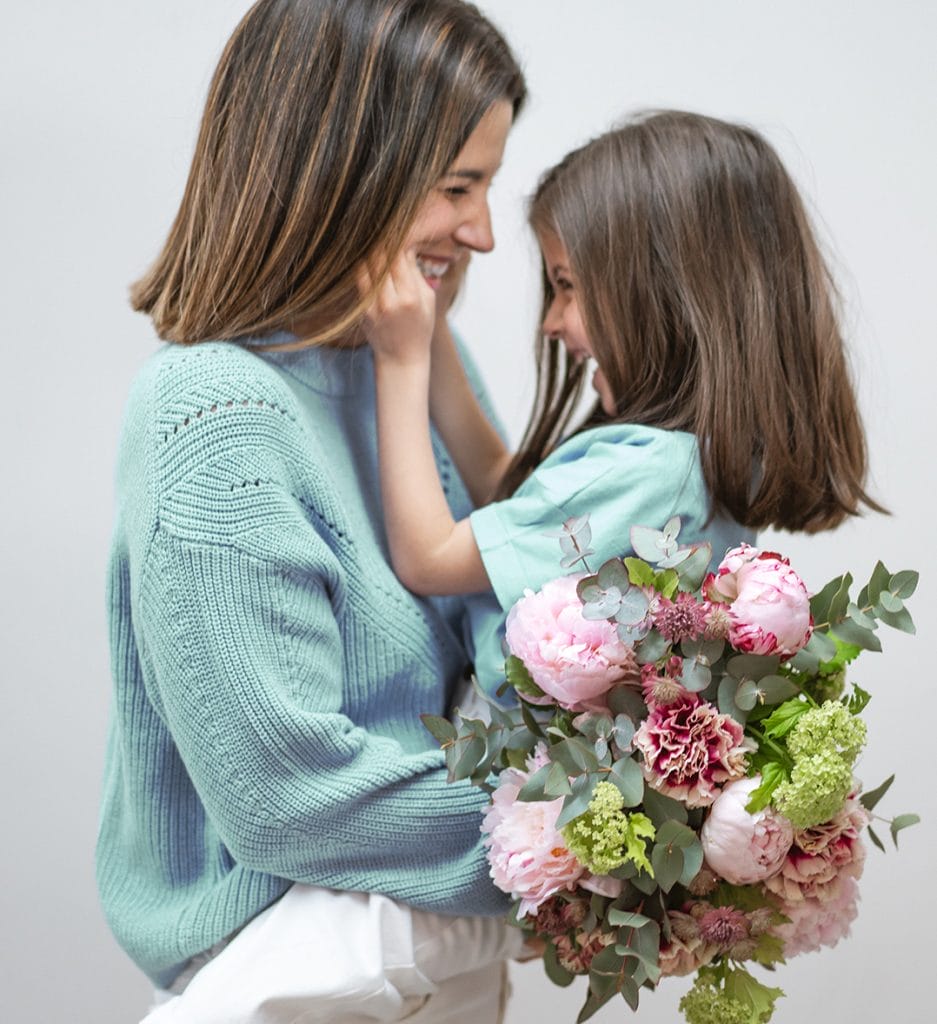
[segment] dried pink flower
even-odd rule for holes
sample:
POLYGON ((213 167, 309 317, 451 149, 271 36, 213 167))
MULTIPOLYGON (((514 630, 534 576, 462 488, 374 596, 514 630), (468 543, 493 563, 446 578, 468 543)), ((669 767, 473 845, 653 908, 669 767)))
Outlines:
POLYGON ((587 710, 612 687, 623 682, 638 683, 640 676, 633 649, 621 641, 614 624, 606 620, 586 620, 582 614, 583 608, 576 591, 579 574, 559 578, 547 583, 536 593, 528 591, 512 608, 507 617, 506 638, 510 651, 524 663, 534 681, 549 699, 570 710, 587 710))
POLYGON ((562 836, 556 828, 556 821, 562 808, 563 798, 552 801, 519 801, 516 796, 528 778, 528 774, 514 769, 507 769, 501 774, 481 827, 486 836, 490 874, 496 886, 520 901, 518 916, 522 917, 535 912, 549 897, 562 890, 573 890, 584 869, 568 849, 562 836))
POLYGON ((699 919, 700 936, 705 943, 717 946, 722 951, 727 951, 737 944, 749 938, 749 929, 746 915, 732 907, 714 907, 703 914, 699 919))
POLYGON ((805 952, 812 952, 824 946, 835 946, 840 939, 849 935, 851 922, 857 917, 859 892, 855 878, 847 877, 837 889, 836 897, 830 900, 804 899, 793 902, 782 902, 778 910, 791 920, 775 927, 772 931, 783 941, 785 957, 789 958, 805 952))
POLYGON ((616 941, 614 934, 598 928, 588 933, 581 933, 573 937, 566 935, 559 936, 555 941, 558 962, 568 971, 575 974, 583 974, 588 973, 593 958, 606 947, 616 941))
POLYGON ((539 907, 533 919, 537 932, 550 936, 558 936, 578 927, 585 919, 588 913, 588 905, 586 901, 575 899, 568 900, 558 896, 552 896, 539 907))
POLYGON ((669 659, 664 669, 659 671, 655 664, 644 665, 641 669, 642 690, 645 700, 649 707, 658 704, 664 705, 671 704, 680 699, 699 700, 696 696, 687 691, 680 681, 683 660, 674 656, 669 659))
POLYGON ((663 976, 684 976, 692 973, 712 960, 718 951, 715 946, 707 945, 701 936, 699 924, 693 916, 683 911, 671 910, 667 914, 670 927, 670 940, 662 940, 659 955, 659 966, 663 976))
POLYGON ((709 703, 694 696, 692 700, 686 698, 669 705, 654 707, 635 735, 634 746, 644 755, 642 769, 646 780, 655 790, 683 802, 689 807, 709 806, 715 799, 724 783, 743 777, 746 769, 746 756, 753 744, 744 737, 743 727, 729 716, 721 714, 709 703))
POLYGON ((854 794, 848 799, 842 810, 829 822, 804 830, 795 831, 793 844, 778 873, 765 881, 766 887, 790 905, 808 899, 822 902, 839 901, 844 887, 849 879, 856 879, 861 876, 865 858, 865 849, 860 833, 869 821, 869 815, 854 794))
POLYGON ((677 594, 673 601, 661 596, 653 619, 654 625, 660 634, 671 643, 677 643, 686 640, 695 640, 701 635, 706 626, 706 611, 691 594, 682 592, 677 594))

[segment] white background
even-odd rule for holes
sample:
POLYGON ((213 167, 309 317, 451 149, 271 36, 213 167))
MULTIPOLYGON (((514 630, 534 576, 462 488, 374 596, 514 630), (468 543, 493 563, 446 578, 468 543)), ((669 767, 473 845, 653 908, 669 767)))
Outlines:
MULTIPOLYGON (((935 163, 937 7, 923 0, 786 1, 487 0, 480 5, 502 26, 526 66, 533 101, 515 130, 493 200, 498 249, 477 262, 458 316, 514 438, 520 433, 532 391, 531 351, 537 272, 521 209, 541 170, 636 107, 675 106, 748 121, 774 141, 810 200, 848 303, 848 331, 868 430, 875 491, 895 514, 864 519, 826 536, 777 540, 814 587, 847 568, 866 578, 878 556, 892 569, 919 567, 924 581, 912 605, 922 636, 887 634, 885 655, 865 655, 855 675, 876 695, 867 715, 873 737, 859 772, 869 787, 898 771, 887 812, 920 811, 926 822, 903 835, 901 853, 870 851, 861 915, 847 944, 788 964, 776 981, 789 991, 774 1017, 777 1024, 821 1019, 827 1024, 893 1019, 914 1024, 935 1019, 927 994, 936 913, 931 867, 935 847, 933 659, 925 653, 934 629, 936 561, 933 551, 935 346, 935 163)), ((0 224, 2 507, 0 778, 2 782, 0 1013, 5 1021, 132 1023, 144 1009, 149 986, 112 941, 97 907, 91 863, 110 688, 102 599, 112 505, 112 469, 123 402, 133 373, 155 346, 149 324, 125 304, 126 287, 156 253, 178 203, 211 70, 247 0, 36 0, 4 6, 0 61, 0 224)), ((508 1021, 572 1022, 583 990, 555 991, 534 965, 514 969, 515 995, 508 1021)), ((645 1022, 673 1022, 683 982, 644 997, 641 1013, 645 1022)), ((629 1016, 626 1006, 614 1004, 595 1019, 608 1023, 629 1016)))

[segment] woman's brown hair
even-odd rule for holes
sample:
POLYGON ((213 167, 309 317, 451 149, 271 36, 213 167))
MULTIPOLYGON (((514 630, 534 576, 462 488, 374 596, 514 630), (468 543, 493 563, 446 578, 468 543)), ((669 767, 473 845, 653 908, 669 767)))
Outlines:
MULTIPOLYGON (((703 473, 712 499, 712 514, 729 515, 747 527, 815 531, 833 527, 864 505, 883 512, 864 490, 867 461, 865 441, 837 317, 837 294, 796 188, 772 147, 752 129, 689 113, 663 112, 642 115, 574 151, 543 177, 530 205, 530 221, 535 233, 553 232, 567 251, 582 316, 598 362, 618 402, 617 416, 607 417, 596 404, 582 428, 614 420, 688 431, 698 436, 703 473)), ((563 437, 583 390, 583 367, 570 365, 560 339, 539 337, 537 399, 522 445, 500 488, 508 495, 563 437)), ((544 266, 544 317, 553 294, 544 266)))
POLYGON ((263 334, 301 320, 323 325, 310 340, 327 343, 344 335, 358 323, 370 297, 359 295, 354 278, 359 263, 378 249, 396 252, 426 195, 449 166, 491 103, 507 98, 517 113, 525 98, 524 78, 504 39, 473 5, 456 0, 261 0, 249 10, 227 44, 212 81, 186 189, 170 234, 155 264, 131 289, 132 307, 150 315, 161 338, 182 343, 263 334))

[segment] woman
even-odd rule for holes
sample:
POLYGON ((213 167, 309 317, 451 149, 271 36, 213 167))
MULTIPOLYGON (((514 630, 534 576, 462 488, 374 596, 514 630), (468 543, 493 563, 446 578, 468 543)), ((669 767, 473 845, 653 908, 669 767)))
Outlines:
MULTIPOLYGON (((442 713, 464 665, 457 601, 416 599, 399 584, 387 562, 377 471, 372 362, 362 325, 383 279, 380 264, 373 288, 360 289, 362 265, 409 251, 446 304, 465 254, 493 247, 486 194, 526 87, 505 41, 474 8, 457 0, 259 0, 232 35, 213 80, 185 195, 163 252, 132 293, 134 307, 149 314, 167 345, 139 374, 128 405, 118 467, 118 506, 109 584, 114 700, 98 851, 98 886, 117 939, 160 989, 181 992, 242 949, 264 950, 263 929, 294 894, 305 894, 320 916, 304 922, 307 935, 319 936, 321 991, 277 1016, 232 1006, 221 1020, 396 1020, 419 1009, 420 1020, 495 1019, 507 944, 495 918, 506 906, 490 882, 478 831, 484 796, 466 785, 447 785, 441 756, 418 719, 421 712, 442 713), (469 923, 476 947, 458 949, 459 963, 434 964, 428 976, 399 973, 442 920, 434 915, 483 915, 469 923), (366 962, 371 973, 349 980, 341 972, 366 962)), ((469 512, 468 498, 440 444, 440 468, 456 516, 469 512)))

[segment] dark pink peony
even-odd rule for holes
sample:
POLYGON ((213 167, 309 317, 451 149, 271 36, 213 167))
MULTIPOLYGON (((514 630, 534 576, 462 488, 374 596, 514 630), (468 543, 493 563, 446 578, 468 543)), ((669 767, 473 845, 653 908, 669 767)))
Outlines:
POLYGON ((683 802, 689 807, 709 806, 715 800, 724 784, 744 776, 746 771, 747 755, 753 748, 752 742, 744 737, 743 727, 731 717, 719 713, 714 706, 692 695, 666 705, 656 705, 635 734, 634 745, 643 755, 643 773, 649 785, 659 792, 683 802))
POLYGON ((737 650, 760 655, 779 655, 786 659, 797 653, 809 640, 812 627, 808 593, 802 580, 790 567, 788 560, 773 552, 767 552, 744 544, 728 552, 716 572, 708 577, 704 584, 704 592, 712 602, 728 602, 730 623, 728 640, 737 650))

